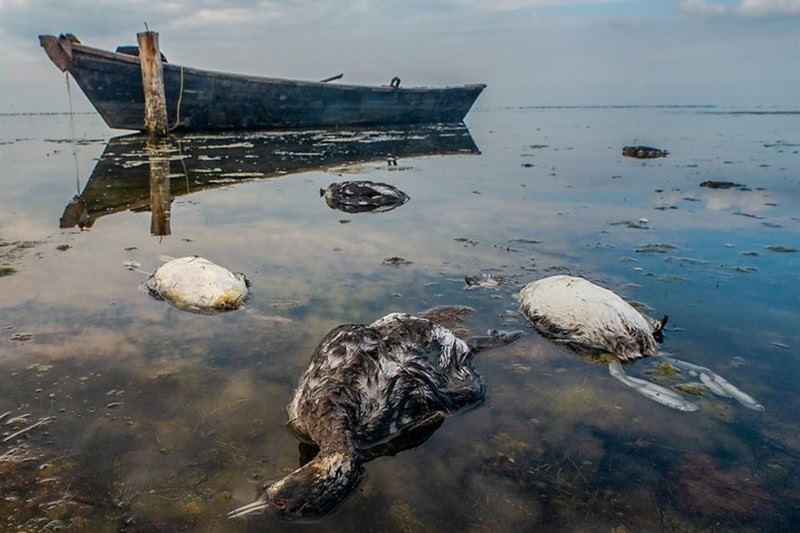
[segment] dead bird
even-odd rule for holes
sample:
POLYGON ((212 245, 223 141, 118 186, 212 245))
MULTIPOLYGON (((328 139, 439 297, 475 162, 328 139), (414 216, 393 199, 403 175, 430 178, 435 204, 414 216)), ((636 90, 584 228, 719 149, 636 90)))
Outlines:
POLYGON ((350 213, 377 212, 387 212, 404 204, 411 198, 402 191, 388 184, 364 180, 362 181, 348 181, 330 184, 326 189, 320 189, 320 196, 324 197, 327 204, 330 208, 350 213))
POLYGON ((169 260, 154 271, 145 281, 144 286, 152 296, 166 301, 179 309, 197 313, 209 314, 229 310, 237 309, 243 306, 248 295, 249 282, 244 274, 232 272, 208 260, 198 256, 190 256, 169 260))
POLYGON ((464 279, 466 284, 465 289, 470 290, 482 288, 495 288, 499 287, 505 283, 502 279, 498 278, 491 274, 483 274, 478 276, 466 276, 464 279))
POLYGON ((243 308, 251 318, 258 320, 285 324, 293 322, 289 317, 262 313, 246 305, 250 290, 250 281, 243 273, 230 271, 225 268, 199 256, 189 256, 176 259, 162 254, 159 259, 166 262, 160 266, 151 274, 141 270, 141 263, 127 259, 123 265, 129 270, 147 275, 147 279, 140 285, 142 289, 156 299, 165 301, 177 309, 198 314, 212 315, 243 308))
POLYGON ((746 407, 760 411, 765 408, 753 398, 707 368, 670 357, 661 352, 657 344, 668 316, 656 321, 641 313, 613 292, 579 277, 556 275, 532 282, 525 286, 519 294, 520 310, 540 334, 571 349, 580 355, 590 355, 608 363, 610 374, 619 381, 658 403, 682 411, 697 411, 699 407, 671 389, 637 378, 626 375, 621 364, 649 356, 656 356, 678 368, 687 370, 690 375, 697 376, 710 391, 718 396, 732 397, 746 407))
POLYGON ((622 149, 622 155, 628 157, 642 159, 659 158, 666 157, 669 153, 668 151, 656 148, 645 146, 624 146, 622 149))
POLYGON ((229 513, 230 519, 269 509, 284 518, 305 518, 321 516, 331 510, 357 486, 364 472, 364 463, 378 456, 396 452, 423 441, 449 416, 479 404, 485 396, 485 385, 471 363, 475 351, 507 344, 517 339, 522 333, 497 332, 487 337, 475 337, 467 343, 459 339, 449 330, 429 320, 402 313, 392 313, 368 325, 342 325, 329 332, 317 347, 288 407, 289 426, 302 442, 318 446, 318 453, 310 461, 278 481, 264 487, 258 499, 229 513))

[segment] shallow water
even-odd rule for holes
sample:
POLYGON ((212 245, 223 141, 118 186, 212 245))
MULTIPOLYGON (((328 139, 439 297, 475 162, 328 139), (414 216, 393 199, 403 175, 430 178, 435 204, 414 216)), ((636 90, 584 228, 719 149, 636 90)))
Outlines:
MULTIPOLYGON (((289 524, 265 516, 227 521, 226 512, 253 499, 258 486, 297 467, 298 443, 287 428, 284 407, 315 346, 328 330, 341 323, 368 323, 391 311, 415 312, 446 303, 474 307, 466 326, 477 334, 489 328, 524 328, 527 336, 511 346, 481 354, 475 363, 490 388, 484 405, 449 419, 421 447, 368 463, 366 480, 322 525, 329 530, 404 531, 438 530, 641 531, 784 531, 797 529, 800 518, 800 443, 796 413, 800 407, 798 346, 800 247, 800 130, 793 110, 701 108, 518 108, 473 110, 465 130, 324 132, 184 137, 156 148, 107 130, 97 116, 0 116, 0 157, 4 166, 0 213, 0 267, 10 267, 0 279, 0 413, 31 416, 0 433, 9 434, 47 416, 54 419, 0 446, 0 455, 24 442, 33 461, 0 461, 2 529, 37 530, 61 526, 94 531, 250 531, 319 528, 321 523, 289 524), (697 388, 700 413, 681 413, 648 401, 611 378, 606 367, 576 358, 534 334, 516 314, 515 293, 526 282, 557 272, 584 275, 669 318, 664 350, 716 371, 767 407, 761 414, 697 388), (163 256, 180 257, 193 253, 247 274, 253 285, 247 309, 213 316, 186 313, 150 297, 139 288, 144 275, 124 268, 131 261, 152 272, 163 256), (347 213, 329 208, 318 192, 328 184, 350 178, 390 183, 410 196, 409 202, 387 213, 347 213), (664 159, 638 160, 620 156, 622 145, 650 145, 670 151, 664 159), (464 290, 464 277, 484 273, 507 281, 497 289, 464 290), (744 184, 748 190, 700 188, 707 179, 744 184), (404 257, 410 264, 384 265, 389 257, 404 257), (397 166, 387 164, 386 154, 398 155, 397 166), (29 340, 10 340, 19 333, 32 333, 29 340)), ((651 361, 627 366, 629 374, 670 382, 651 361)))

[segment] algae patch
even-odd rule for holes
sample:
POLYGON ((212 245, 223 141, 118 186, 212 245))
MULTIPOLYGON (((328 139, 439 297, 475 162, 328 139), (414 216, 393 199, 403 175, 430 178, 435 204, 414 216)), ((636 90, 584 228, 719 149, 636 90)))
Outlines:
POLYGON ((700 396, 704 396, 708 390, 705 386, 699 383, 682 383, 674 386, 674 388, 682 392, 693 395, 700 396))

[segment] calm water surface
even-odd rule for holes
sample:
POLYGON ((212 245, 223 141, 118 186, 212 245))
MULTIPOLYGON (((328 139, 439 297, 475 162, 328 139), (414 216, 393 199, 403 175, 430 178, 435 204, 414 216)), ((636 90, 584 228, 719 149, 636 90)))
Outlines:
MULTIPOLYGON (((49 421, 0 445, 0 529, 99 531, 272 531, 312 529, 374 531, 786 531, 800 528, 800 359, 800 252, 800 126, 797 113, 700 108, 616 109, 474 109, 466 130, 323 132, 182 138, 149 150, 139 138, 115 139, 96 116, 0 116, 3 191, 0 201, 0 414, 8 411, 0 430, 6 436, 49 416, 49 421), (523 328, 527 336, 511 346, 479 355, 475 363, 490 387, 484 405, 450 419, 421 447, 368 463, 366 480, 332 515, 314 523, 285 523, 266 517, 227 521, 226 512, 253 499, 258 486, 297 468, 298 443, 286 427, 285 406, 319 339, 341 323, 368 323, 391 311, 418 312, 445 303, 474 308, 464 327, 477 334, 489 328, 523 328), (761 414, 696 387, 700 413, 681 413, 648 401, 609 377, 606 367, 576 358, 533 333, 516 314, 515 294, 525 282, 556 273, 584 275, 670 319, 663 349, 720 373, 767 407, 761 414), (249 276, 253 287, 248 309, 212 316, 184 313, 141 292, 144 275, 123 266, 132 262, 151 272, 167 257, 197 254, 249 276), (320 188, 348 178, 388 182, 410 195, 410 202, 390 212, 353 214, 330 209, 319 195, 320 188), (619 149, 626 144, 647 144, 670 150, 668 158, 643 161, 621 157, 619 149), (496 289, 464 290, 464 275, 493 274, 508 283, 496 289), (727 180, 746 186, 722 191, 698 187, 705 180, 727 180), (652 244, 672 244, 663 254, 645 251, 652 244), (164 171, 151 192, 150 168, 164 171), (385 265, 388 257, 403 257, 411 264, 385 265), (399 156, 396 167, 386 164, 387 154, 399 156)), ((628 366, 629 374, 670 382, 651 361, 628 366)))

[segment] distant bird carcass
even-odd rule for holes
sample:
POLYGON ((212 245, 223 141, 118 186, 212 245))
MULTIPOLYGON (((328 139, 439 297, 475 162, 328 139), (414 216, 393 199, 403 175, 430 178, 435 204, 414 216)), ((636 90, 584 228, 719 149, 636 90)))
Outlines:
POLYGON ((395 187, 384 183, 363 180, 361 181, 348 181, 330 184, 327 188, 320 190, 320 195, 323 196, 328 206, 334 209, 349 213, 382 212, 390 211, 404 204, 409 200, 409 196, 395 187))
POLYGON ((665 157, 670 153, 666 150, 645 146, 626 146, 622 148, 622 154, 623 156, 641 159, 648 159, 665 157))

